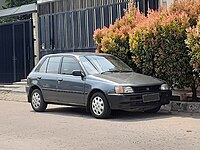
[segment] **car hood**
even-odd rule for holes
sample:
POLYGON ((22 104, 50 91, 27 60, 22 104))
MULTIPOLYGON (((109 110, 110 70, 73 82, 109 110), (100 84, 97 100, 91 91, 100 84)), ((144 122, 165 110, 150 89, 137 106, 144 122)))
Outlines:
POLYGON ((161 80, 153 77, 137 73, 133 72, 125 73, 113 73, 115 72, 111 73, 109 72, 107 73, 95 75, 93 76, 100 78, 104 80, 106 80, 117 83, 118 84, 123 84, 128 85, 139 86, 156 85, 160 85, 165 82, 161 80))

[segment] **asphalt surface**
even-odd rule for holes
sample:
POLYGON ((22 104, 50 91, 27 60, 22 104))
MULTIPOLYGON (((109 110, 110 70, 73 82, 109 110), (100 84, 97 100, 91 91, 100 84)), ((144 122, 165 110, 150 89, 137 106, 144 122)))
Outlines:
POLYGON ((47 112, 41 113, 37 113, 33 112, 29 104, 25 102, 4 101, 0 101, 0 150, 30 150, 34 149, 41 150, 106 150, 125 150, 129 149, 134 150, 186 150, 190 149, 193 150, 200 150, 200 118, 199 114, 172 114, 168 112, 160 112, 157 114, 150 114, 134 112, 129 112, 117 111, 113 112, 111 118, 104 120, 94 119, 90 114, 85 112, 85 109, 71 107, 50 105, 47 110, 47 112))

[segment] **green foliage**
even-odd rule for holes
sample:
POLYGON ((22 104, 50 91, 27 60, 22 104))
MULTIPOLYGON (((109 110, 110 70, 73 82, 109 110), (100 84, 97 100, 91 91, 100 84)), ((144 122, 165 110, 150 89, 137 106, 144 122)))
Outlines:
POLYGON ((187 29, 187 40, 186 38, 185 42, 187 46, 190 50, 189 51, 189 56, 191 57, 191 61, 190 61, 193 66, 193 71, 195 84, 195 88, 197 88, 200 82, 200 15, 197 23, 197 26, 196 27, 192 27, 191 29, 191 27, 187 29))
POLYGON ((189 17, 189 22, 191 26, 195 26, 197 23, 198 16, 200 15, 200 0, 177 0, 170 6, 170 10, 172 13, 176 13, 178 14, 183 12, 187 14, 189 17))
MULTIPOLYGON (((22 5, 29 4, 37 2, 37 0, 7 0, 5 1, 6 5, 7 6, 3 6, 4 9, 15 7, 21 6, 22 5)), ((22 15, 20 16, 5 18, 0 19, 0 23, 13 22, 13 21, 22 20, 28 19, 32 16, 28 15, 22 15)))
MULTIPOLYGON (((187 36, 186 43, 188 47, 191 51, 189 52, 189 56, 190 55, 192 59, 191 58, 191 63, 198 63, 199 65, 200 61, 200 17, 199 15, 198 23, 196 27, 190 28, 187 30, 187 36)), ((196 67, 200 67, 200 66, 194 66, 196 69, 196 67)))
POLYGON ((149 13, 146 19, 138 24, 135 28, 133 34, 130 35, 130 47, 133 54, 134 61, 139 69, 145 74, 160 78, 168 82, 171 87, 177 87, 182 88, 185 86, 190 86, 192 77, 192 68, 190 65, 190 59, 188 55, 188 50, 185 45, 186 31, 185 29, 189 27, 189 23, 188 22, 189 18, 183 13, 181 14, 171 13, 165 10, 161 10, 157 12, 153 12, 149 13))
POLYGON ((129 33, 135 26, 138 20, 142 20, 144 17, 144 15, 140 14, 140 12, 134 7, 133 6, 131 2, 129 5, 129 9, 125 12, 125 16, 120 20, 117 19, 114 25, 110 25, 110 27, 109 28, 105 27, 102 29, 97 29, 94 34, 94 38, 98 46, 97 51, 98 52, 103 52, 112 54, 118 57, 135 69, 136 65, 132 62, 131 57, 129 41, 129 33))
POLYGON ((5 1, 6 5, 6 8, 17 7, 22 5, 29 4, 37 2, 37 0, 7 0, 5 1))
POLYGON ((2 18, 1 20, 0 18, 0 23, 12 22, 16 20, 17 19, 11 18, 2 18))

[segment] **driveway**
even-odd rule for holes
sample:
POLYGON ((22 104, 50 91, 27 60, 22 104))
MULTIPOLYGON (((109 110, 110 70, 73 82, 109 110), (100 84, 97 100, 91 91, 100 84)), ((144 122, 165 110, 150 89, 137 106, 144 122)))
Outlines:
POLYGON ((47 112, 41 113, 37 113, 33 112, 29 104, 24 102, 0 101, 0 149, 3 150, 33 150, 58 150, 56 149, 65 150, 75 150, 79 149, 84 150, 128 150, 126 149, 135 150, 189 150, 187 149, 195 150, 199 150, 200 144, 200 117, 197 113, 192 115, 186 114, 172 114, 163 110, 157 114, 152 114, 133 112, 114 111, 110 119, 102 120, 95 119, 83 109, 72 107, 50 105, 47 110, 47 112))

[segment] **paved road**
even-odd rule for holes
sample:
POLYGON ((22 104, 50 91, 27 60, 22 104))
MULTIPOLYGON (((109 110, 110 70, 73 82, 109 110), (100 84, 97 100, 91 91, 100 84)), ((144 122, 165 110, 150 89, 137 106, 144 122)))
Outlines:
POLYGON ((111 119, 103 120, 99 120, 92 117, 82 109, 63 106, 50 106, 46 113, 37 113, 33 112, 29 104, 24 102, 0 101, 0 150, 52 150, 77 150, 81 149, 86 150, 128 150, 126 149, 135 150, 199 150, 200 148, 200 116, 196 115, 191 116, 184 114, 180 116, 166 112, 160 112, 157 114, 149 114, 117 111, 113 113, 111 119))

